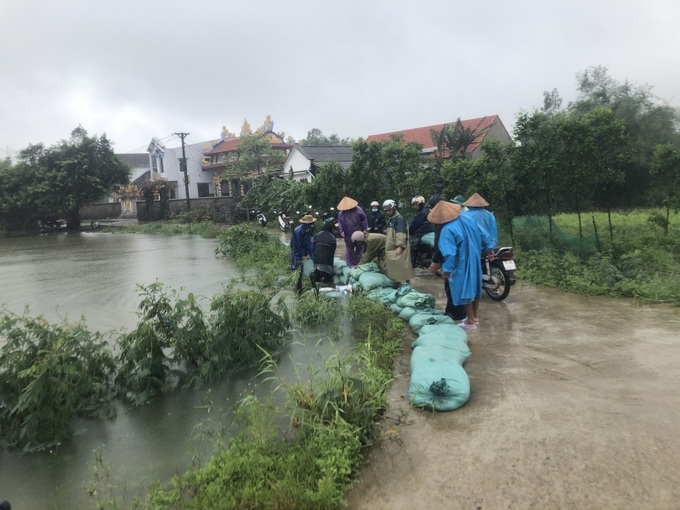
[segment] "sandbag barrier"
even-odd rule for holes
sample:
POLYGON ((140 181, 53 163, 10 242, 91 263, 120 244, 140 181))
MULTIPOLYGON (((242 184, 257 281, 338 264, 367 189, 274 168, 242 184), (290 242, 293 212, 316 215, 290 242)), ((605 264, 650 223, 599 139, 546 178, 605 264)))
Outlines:
MULTIPOLYGON (((405 282, 395 290, 393 281, 381 273, 375 263, 364 264, 350 269, 343 260, 335 257, 333 267, 333 281, 336 286, 351 286, 352 292, 362 292, 369 299, 381 302, 408 324, 419 336, 412 344, 412 353, 410 363, 411 377, 408 392, 409 401, 412 406, 437 411, 449 411, 459 408, 468 401, 470 393, 470 384, 468 376, 463 367, 470 355, 466 332, 440 310, 435 309, 435 299, 432 294, 422 293, 413 289, 405 282)), ((343 292, 325 292, 323 296, 329 298, 343 296, 343 292)))

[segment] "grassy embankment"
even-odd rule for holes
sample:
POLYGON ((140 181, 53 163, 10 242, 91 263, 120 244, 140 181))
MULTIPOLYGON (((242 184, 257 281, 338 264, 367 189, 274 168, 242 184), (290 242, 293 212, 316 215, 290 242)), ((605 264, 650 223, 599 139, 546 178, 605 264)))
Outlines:
POLYGON ((668 234, 664 235, 663 230, 653 218, 658 218, 658 211, 646 210, 612 213, 610 231, 607 213, 583 214, 580 236, 577 214, 562 214, 555 217, 552 238, 549 233, 547 218, 520 218, 515 220, 515 242, 518 278, 576 293, 634 298, 643 302, 664 302, 680 305, 680 226, 676 215, 672 216, 668 234))

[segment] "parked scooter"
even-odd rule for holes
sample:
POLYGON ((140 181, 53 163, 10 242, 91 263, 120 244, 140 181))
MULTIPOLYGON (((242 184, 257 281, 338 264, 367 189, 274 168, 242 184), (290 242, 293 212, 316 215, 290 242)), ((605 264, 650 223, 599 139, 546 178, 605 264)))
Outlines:
POLYGON ((263 213, 258 211, 257 214, 256 219, 258 223, 261 227, 266 227, 267 223, 267 221, 266 217, 263 213))
POLYGON ((284 232, 292 230, 294 225, 294 220, 288 217, 283 211, 278 214, 278 221, 280 230, 284 232))
POLYGON ((513 247, 501 247, 493 250, 490 258, 482 255, 482 287, 491 299, 497 301, 501 301, 507 298, 510 291, 510 287, 516 283, 515 273, 516 265, 513 259, 513 247))

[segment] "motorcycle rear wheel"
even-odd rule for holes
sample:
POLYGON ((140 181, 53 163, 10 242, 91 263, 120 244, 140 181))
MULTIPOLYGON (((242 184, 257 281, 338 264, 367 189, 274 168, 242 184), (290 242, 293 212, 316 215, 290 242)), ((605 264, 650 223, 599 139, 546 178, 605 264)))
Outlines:
POLYGON ((506 270, 500 265, 492 263, 489 268, 491 281, 485 282, 483 286, 485 291, 490 298, 495 301, 503 301, 509 294, 511 285, 509 276, 506 270))

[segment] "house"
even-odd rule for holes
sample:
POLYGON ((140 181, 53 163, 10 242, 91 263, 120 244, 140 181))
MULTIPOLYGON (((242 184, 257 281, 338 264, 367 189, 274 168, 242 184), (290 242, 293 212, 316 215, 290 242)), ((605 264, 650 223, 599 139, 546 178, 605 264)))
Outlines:
MULTIPOLYGON (((243 196, 247 193, 246 184, 238 179, 223 179, 223 172, 228 169, 228 163, 238 158, 237 150, 242 141, 242 137, 226 137, 209 150, 204 152, 201 162, 201 170, 214 184, 215 196, 243 196)), ((284 139, 283 135, 273 131, 273 122, 267 117, 269 124, 265 123, 263 127, 257 130, 255 134, 264 138, 269 142, 272 151, 280 151, 285 158, 290 152, 292 144, 284 139)), ((272 154, 263 154, 260 158, 260 167, 250 172, 248 177, 255 177, 262 174, 265 164, 272 154)), ((282 173, 282 168, 277 167, 274 175, 282 173)), ((246 127, 244 123, 243 133, 246 127)))
MULTIPOLYGON (((465 148, 465 157, 475 160, 482 156, 480 145, 483 140, 497 140, 508 143, 512 141, 510 135, 497 114, 488 116, 460 121, 462 129, 477 134, 465 148)), ((445 151, 441 151, 432 138, 432 131, 441 132, 445 126, 455 127, 459 121, 391 132, 371 135, 366 138, 367 142, 388 140, 393 136, 401 136, 404 142, 416 142, 423 146, 422 153, 429 156, 439 155, 446 158, 451 156, 445 151)))
POLYGON ((160 140, 153 138, 148 146, 147 151, 150 162, 149 167, 149 181, 161 177, 174 185, 174 189, 170 192, 170 198, 185 199, 188 191, 189 198, 197 198, 215 196, 215 182, 213 176, 203 172, 203 164, 204 152, 212 149, 217 142, 216 140, 197 143, 185 143, 183 148, 178 138, 179 146, 171 148, 166 147, 164 143, 160 140), (181 163, 184 156, 186 156, 186 175, 189 183, 185 184, 183 167, 181 163))
POLYGON ((311 181, 315 177, 319 167, 327 161, 337 161, 346 170, 349 168, 352 156, 352 146, 304 145, 294 145, 283 166, 284 174, 292 176, 293 179, 300 181, 311 181))

